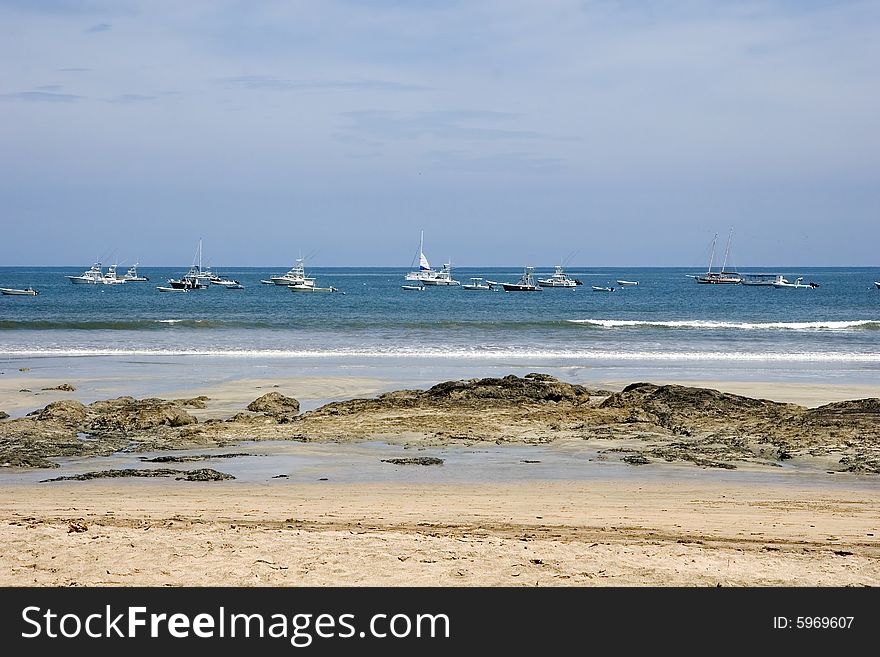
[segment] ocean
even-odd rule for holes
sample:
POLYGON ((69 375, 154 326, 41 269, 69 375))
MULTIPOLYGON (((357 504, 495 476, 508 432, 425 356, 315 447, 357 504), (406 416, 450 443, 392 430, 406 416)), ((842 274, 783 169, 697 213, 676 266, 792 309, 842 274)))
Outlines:
MULTIPOLYGON (((339 293, 299 294, 260 281, 287 268, 229 268, 218 273, 239 280, 245 289, 230 290, 217 286, 185 293, 162 293, 156 287, 184 273, 180 268, 138 268, 150 281, 117 285, 72 285, 65 276, 81 274, 88 267, 0 268, 0 287, 35 287, 39 296, 0 296, 0 365, 12 367, 79 362, 86 356, 92 369, 121 367, 121 363, 187 363, 186 378, 204 362, 226 373, 265 367, 269 373, 323 369, 394 372, 399 380, 428 380, 444 375, 478 376, 544 370, 571 381, 676 378, 825 382, 880 384, 880 291, 874 284, 879 275, 874 268, 760 268, 820 284, 815 289, 781 289, 735 285, 700 285, 691 278, 701 268, 569 268, 565 273, 584 282, 574 289, 545 289, 540 292, 466 291, 459 287, 430 287, 420 293, 402 289, 407 268, 316 268, 306 271, 321 286, 335 286, 339 293), (619 286, 618 279, 639 281, 639 286, 619 286), (592 291, 592 285, 615 287, 613 292, 592 291)), ((523 268, 461 268, 454 269, 453 276, 466 284, 471 277, 508 282, 517 282, 523 268)), ((553 266, 535 268, 538 277, 550 276, 553 266)))

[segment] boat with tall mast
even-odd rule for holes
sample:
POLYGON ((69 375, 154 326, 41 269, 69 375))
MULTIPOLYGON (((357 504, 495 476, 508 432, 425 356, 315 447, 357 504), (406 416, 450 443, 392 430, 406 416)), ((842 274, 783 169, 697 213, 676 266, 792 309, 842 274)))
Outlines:
POLYGON ((408 281, 416 281, 420 282, 434 273, 424 253, 423 246, 424 231, 420 231, 420 237, 419 248, 414 260, 418 258, 418 269, 412 268, 403 278, 408 281))
MULTIPOLYGON (((185 275, 178 279, 168 279, 168 288, 176 290, 185 289, 183 290, 206 289, 210 286, 208 280, 202 269, 202 240, 199 240, 196 254, 192 265, 185 275)), ((165 292, 167 288, 160 287, 165 292)))
POLYGON ((723 263, 720 271, 713 273, 712 268, 718 235, 716 233, 713 239, 708 269, 704 275, 698 275, 694 277, 697 283, 706 284, 740 284, 742 281, 742 276, 738 273, 734 271, 727 271, 727 266, 732 238, 733 228, 731 227, 725 251, 723 263))

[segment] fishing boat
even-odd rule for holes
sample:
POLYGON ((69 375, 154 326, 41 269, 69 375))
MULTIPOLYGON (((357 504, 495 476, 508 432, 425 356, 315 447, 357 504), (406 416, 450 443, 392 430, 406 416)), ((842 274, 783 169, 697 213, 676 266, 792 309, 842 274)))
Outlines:
POLYGON ((488 291, 492 289, 492 286, 487 283, 482 283, 483 279, 479 277, 471 277, 470 279, 471 283, 467 284, 464 284, 461 286, 463 290, 476 291, 488 291))
POLYGON ((556 266, 553 274, 547 278, 537 280, 540 287, 562 288, 576 288, 577 284, 576 280, 570 278, 565 274, 562 265, 556 266))
POLYGON ((712 244, 708 268, 706 274, 694 276, 697 283, 706 284, 740 284, 742 281, 742 277, 738 272, 726 270, 732 238, 733 228, 731 228, 726 247, 723 263, 720 271, 716 272, 712 271, 713 262, 718 235, 715 234, 712 244))
POLYGON ((401 286, 401 289, 409 291, 424 291, 425 287, 421 285, 416 285, 406 284, 401 286))
POLYGON ((614 287, 602 286, 591 286, 593 291, 608 292, 613 292, 615 288, 614 287))
POLYGON ((207 289, 209 286, 209 281, 202 269, 202 241, 199 239, 196 255, 193 263, 185 275, 178 279, 168 279, 168 287, 175 289, 183 289, 187 290, 200 289, 207 289))
POLYGON ((107 272, 103 276, 103 283, 112 285, 125 283, 126 279, 118 276, 116 272, 117 266, 116 264, 109 266, 107 272))
POLYGON ((533 274, 534 268, 526 266, 523 274, 517 283, 501 283, 502 288, 506 291, 541 291, 542 288, 537 284, 533 274))
POLYGON ((427 275, 423 276, 420 280, 423 285, 430 286, 456 286, 461 285, 460 281, 455 280, 452 278, 451 263, 445 263, 439 271, 434 271, 427 275))
POLYGON ((73 284, 105 284, 104 274, 102 270, 102 266, 100 262, 97 262, 92 265, 90 269, 78 276, 65 276, 73 284))
POLYGON ((148 277, 139 275, 137 271, 137 267, 139 263, 136 263, 129 268, 126 273, 121 278, 128 282, 143 282, 150 281, 148 277))
POLYGON ((270 281, 276 285, 285 286, 314 286, 315 282, 315 278, 306 277, 304 269, 304 259, 300 258, 296 260, 294 265, 289 271, 282 275, 271 276, 270 281))
POLYGON ((39 294, 38 292, 31 287, 21 289, 17 288, 0 288, 0 292, 4 295, 29 296, 35 296, 39 294))
POLYGON ((616 281, 618 285, 623 286, 636 286, 640 285, 638 281, 634 281, 618 279, 617 281, 616 281))

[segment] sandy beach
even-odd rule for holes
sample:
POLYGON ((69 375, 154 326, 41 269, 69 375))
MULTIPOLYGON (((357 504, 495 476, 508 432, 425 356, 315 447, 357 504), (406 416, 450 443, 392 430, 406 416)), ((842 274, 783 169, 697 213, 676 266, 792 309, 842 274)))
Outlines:
MULTIPOLYGON (((509 479, 488 469, 483 480, 419 482, 415 474, 405 481, 219 482, 123 479, 17 484, 7 468, 0 498, 0 585, 25 586, 339 585, 550 586, 880 586, 880 489, 875 475, 827 473, 815 468, 801 473, 745 464, 734 474, 704 467, 663 464, 662 459, 624 476, 597 470, 580 480, 509 479)), ((394 383, 380 378, 317 377, 310 379, 244 379, 185 389, 186 395, 207 395, 204 407, 191 409, 200 421, 230 417, 254 398, 270 390, 312 401, 374 396, 394 383)), ((872 387, 712 382, 722 389, 756 398, 811 405, 879 395, 872 387)), ((76 392, 44 391, 38 395, 17 392, 28 372, 2 378, 4 406, 20 413, 61 398, 87 397, 103 383, 72 378, 76 392)), ((54 378, 28 378, 32 390, 62 383, 54 378)), ((570 439, 557 443, 574 452, 586 448, 570 439)), ((402 427, 399 445, 409 448, 412 437, 402 427)), ((276 433, 288 425, 272 425, 259 430, 276 433)), ((609 436, 601 447, 624 445, 609 436)), ((519 449, 528 449, 528 424, 519 449)))

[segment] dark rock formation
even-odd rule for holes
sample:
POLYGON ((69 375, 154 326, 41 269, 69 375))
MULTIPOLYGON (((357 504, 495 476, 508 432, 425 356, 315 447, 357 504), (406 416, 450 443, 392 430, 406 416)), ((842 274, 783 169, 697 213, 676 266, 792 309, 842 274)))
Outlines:
POLYGON ((295 399, 281 394, 277 392, 270 392, 256 399, 247 406, 247 410, 274 416, 292 416, 298 414, 300 407, 299 402, 295 399))
POLYGON ((72 480, 80 481, 104 478, 139 477, 173 477, 178 480, 197 481, 217 481, 235 479, 232 475, 210 469, 182 470, 159 468, 161 469, 114 469, 103 471, 88 472, 78 475, 65 476, 42 480, 41 483, 72 480))
POLYGON ((397 465, 421 465, 425 466, 436 465, 441 465, 444 463, 444 459, 432 457, 414 457, 410 458, 399 458, 383 459, 380 461, 397 465))

